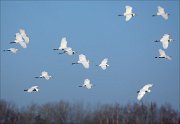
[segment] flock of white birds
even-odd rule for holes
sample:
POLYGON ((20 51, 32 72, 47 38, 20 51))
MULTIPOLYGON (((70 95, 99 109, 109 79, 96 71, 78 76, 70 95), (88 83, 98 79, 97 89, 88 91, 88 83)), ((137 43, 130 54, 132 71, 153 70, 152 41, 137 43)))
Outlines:
MULTIPOLYGON (((30 40, 24 29, 20 29, 19 33, 16 33, 14 42, 10 42, 11 44, 14 43, 18 44, 19 43, 22 48, 27 48, 27 44, 28 44, 30 40)), ((69 47, 67 42, 66 37, 63 37, 60 42, 60 47, 52 50, 58 51, 62 51, 58 54, 66 54, 71 56, 72 55, 76 53, 71 47, 69 47)), ((72 64, 72 65, 77 64, 82 64, 82 65, 85 69, 89 69, 90 63, 90 62, 84 54, 80 54, 79 56, 79 60, 73 63, 72 64)), ((164 34, 160 40, 156 40, 155 42, 161 42, 162 44, 163 49, 167 49, 169 44, 169 43, 173 41, 173 39, 171 39, 169 34, 164 34)), ((134 18, 136 14, 132 12, 132 7, 130 6, 125 6, 125 12, 121 15, 117 15, 120 16, 125 16, 125 21, 130 21, 133 16, 134 18)), ((151 92, 151 90, 149 88, 153 86, 153 84, 146 84, 145 86, 138 91, 137 92, 138 94, 137 99, 140 101, 147 92, 151 92)), ((157 7, 158 10, 156 14, 152 15, 153 17, 156 16, 162 16, 166 21, 168 18, 168 16, 169 14, 165 12, 164 8, 163 8, 160 6, 157 7)), ((104 70, 106 70, 108 66, 109 68, 108 59, 106 58, 104 58, 99 65, 95 65, 100 67, 104 70)), ((168 60, 171 60, 171 57, 167 55, 166 54, 164 50, 160 49, 159 50, 159 56, 154 58, 164 58, 168 60)), ((78 87, 84 87, 88 89, 91 89, 93 85, 89 79, 85 79, 83 84, 78 87)), ((52 76, 47 73, 49 72, 43 71, 40 76, 34 77, 37 78, 43 78, 46 80, 48 80, 52 78, 52 76)), ((28 89, 23 90, 30 93, 33 92, 37 92, 39 91, 38 86, 33 86, 28 89)), ((10 48, 2 51, 9 51, 13 53, 17 53, 18 49, 14 48, 10 48)))

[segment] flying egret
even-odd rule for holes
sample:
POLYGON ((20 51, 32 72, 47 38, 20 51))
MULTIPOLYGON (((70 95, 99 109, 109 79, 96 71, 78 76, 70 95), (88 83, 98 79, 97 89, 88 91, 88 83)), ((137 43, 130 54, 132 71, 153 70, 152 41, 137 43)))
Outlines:
POLYGON ((171 14, 166 13, 164 9, 165 8, 163 8, 160 6, 157 7, 158 11, 157 14, 151 15, 154 16, 161 16, 166 20, 169 18, 167 17, 171 14))
POLYGON ((10 48, 2 51, 9 51, 13 53, 17 53, 18 49, 14 48, 10 48))
POLYGON ((161 49, 159 49, 159 54, 161 54, 157 57, 154 58, 164 58, 168 60, 171 60, 172 58, 170 56, 166 55, 165 51, 164 51, 161 49))
POLYGON ((42 74, 38 77, 34 77, 37 78, 43 78, 47 80, 48 80, 53 77, 49 75, 48 72, 44 71, 40 73, 42 74))
POLYGON ((14 42, 10 42, 11 44, 14 43, 19 43, 20 44, 22 48, 27 48, 27 46, 23 39, 23 38, 20 33, 16 33, 16 37, 15 35, 16 39, 14 42))
POLYGON ((29 42, 29 38, 24 29, 20 29, 20 33, 22 37, 23 38, 25 43, 28 44, 29 42))
POLYGON ((90 81, 89 79, 85 79, 83 85, 78 86, 81 87, 86 87, 87 89, 91 89, 93 85, 90 81))
POLYGON ((86 57, 85 55, 81 54, 79 56, 79 60, 77 62, 73 63, 72 64, 72 65, 77 64, 81 64, 85 67, 84 68, 88 69, 89 67, 89 61, 86 57))
POLYGON ((108 60, 106 57, 105 59, 103 59, 99 65, 96 66, 100 66, 104 71, 109 65, 107 64, 108 60))
POLYGON ((67 47, 67 49, 66 47, 62 53, 58 53, 60 54, 64 54, 65 53, 69 55, 72 55, 76 53, 71 47, 67 47))
POLYGON ((130 6, 125 6, 126 11, 122 14, 124 15, 117 15, 120 16, 125 16, 127 18, 124 20, 128 21, 133 17, 135 16, 135 13, 132 12, 132 7, 130 6))
POLYGON ((52 49, 55 50, 63 50, 67 48, 67 42, 66 37, 63 37, 61 40, 59 48, 52 49))
POLYGON ((171 39, 169 34, 164 34, 163 36, 159 41, 157 40, 154 42, 161 42, 164 49, 167 49, 170 42, 174 41, 175 40, 171 39))
POLYGON ((23 90, 30 93, 33 92, 38 92, 39 91, 38 86, 32 86, 31 88, 23 90))
POLYGON ((146 85, 141 89, 138 91, 137 92, 138 94, 137 99, 140 101, 143 97, 145 94, 145 93, 150 92, 152 91, 149 89, 149 88, 153 86, 153 84, 148 84, 146 85))

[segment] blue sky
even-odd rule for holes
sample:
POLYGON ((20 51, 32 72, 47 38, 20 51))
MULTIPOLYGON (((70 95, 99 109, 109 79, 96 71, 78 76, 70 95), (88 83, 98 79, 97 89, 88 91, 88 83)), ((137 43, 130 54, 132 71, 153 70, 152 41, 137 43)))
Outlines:
POLYGON ((89 1, 85 2, 81 1, 29 1, 1 1, 1 50, 14 47, 21 49, 17 54, 15 54, 1 52, 1 98, 6 100, 11 101, 20 106, 25 106, 34 103, 42 104, 48 102, 53 102, 61 100, 72 102, 80 102, 94 104, 119 103, 123 105, 130 103, 134 103, 138 102, 136 98, 137 96, 136 92, 146 84, 150 83, 154 84, 152 92, 146 95, 143 100, 146 103, 155 102, 159 105, 169 103, 177 110, 179 106, 179 29, 179 1, 124 1, 89 1), (162 48, 161 43, 154 43, 153 40, 159 40, 165 33, 169 33, 175 41, 170 43, 166 53, 172 56, 172 61, 168 61, 163 59, 156 59, 153 57, 158 56, 158 49, 162 48), (8 43, 15 40, 14 35, 21 28, 25 29, 30 38, 30 42, 27 49, 23 49, 17 44, 12 45, 8 43), (59 43, 62 37, 67 37, 68 45, 79 53, 73 56, 61 55, 51 49, 59 47, 59 43), (86 70, 80 65, 76 65, 72 66, 71 63, 78 60, 78 54, 82 54, 86 55, 90 62, 90 69, 86 70), (137 15, 127 23, 124 18, 116 15, 124 13, 126 4, 132 6, 134 11, 137 15), (166 22, 162 17, 152 17, 152 14, 155 14, 159 5, 163 7, 171 15, 166 22), (77 87, 88 77, 95 86, 90 90, 77 87), (95 65, 100 63, 106 56, 109 60, 110 67, 104 71, 95 65), (52 80, 35 79, 34 77, 39 75, 44 70, 54 77, 52 80), (24 89, 33 85, 38 85, 41 92, 29 94, 24 92, 24 89))

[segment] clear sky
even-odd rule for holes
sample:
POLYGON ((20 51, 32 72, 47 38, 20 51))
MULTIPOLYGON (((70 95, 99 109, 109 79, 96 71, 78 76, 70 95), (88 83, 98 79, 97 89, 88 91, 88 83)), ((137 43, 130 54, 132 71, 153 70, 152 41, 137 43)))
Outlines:
POLYGON ((33 1, 1 1, 1 88, 1 98, 13 102, 19 106, 25 106, 34 103, 42 104, 48 102, 53 102, 61 100, 72 102, 80 102, 94 104, 119 103, 123 105, 130 103, 134 103, 138 102, 136 98, 137 94, 136 92, 146 84, 151 83, 155 85, 152 88, 152 92, 146 95, 143 99, 144 103, 155 102, 159 105, 168 103, 172 105, 175 110, 179 108, 179 47, 179 14, 179 0, 175 1, 120 1, 90 1, 86 2, 80 1, 41 1, 37 2, 33 1), (169 33, 175 41, 170 43, 166 53, 172 57, 172 61, 168 61, 163 59, 155 59, 154 57, 159 55, 158 49, 162 48, 162 44, 153 42, 155 40, 159 40, 165 33, 169 33), (17 44, 8 44, 15 39, 14 35, 21 28, 25 29, 30 38, 30 42, 27 49, 23 49, 17 44), (58 47, 62 37, 67 37, 68 45, 79 53, 72 56, 56 54, 59 52, 51 50, 58 47), (80 53, 86 55, 90 62, 90 69, 85 69, 80 65, 71 65, 72 62, 76 62, 80 53), (117 15, 124 13, 126 4, 132 6, 134 11, 137 15, 128 22, 125 22, 125 18, 117 15), (163 7, 170 15, 166 22, 162 17, 152 17, 157 11, 159 5, 163 7), (88 77, 95 86, 90 90, 77 87, 88 77), (34 77, 39 75, 44 70, 49 72, 54 78, 50 80, 36 79, 34 77), (95 65, 100 63, 106 57, 108 58, 110 67, 104 71, 95 65), (23 91, 33 85, 38 85, 41 90, 37 93, 33 93, 29 94, 23 91), (11 47, 15 47, 19 49, 18 54, 13 54, 6 52, 2 52, 2 50, 11 47))

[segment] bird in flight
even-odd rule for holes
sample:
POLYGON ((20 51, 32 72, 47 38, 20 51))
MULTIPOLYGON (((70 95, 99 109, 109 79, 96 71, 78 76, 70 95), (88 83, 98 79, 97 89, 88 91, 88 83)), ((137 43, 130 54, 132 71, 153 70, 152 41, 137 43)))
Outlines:
POLYGON ((79 56, 79 60, 77 62, 73 63, 72 64, 72 65, 77 64, 82 64, 85 69, 88 69, 89 67, 89 61, 86 57, 85 55, 81 54, 79 56))
POLYGON ((108 58, 104 58, 106 59, 103 59, 99 65, 96 66, 100 66, 104 71, 109 65, 106 63, 108 62, 108 58))
POLYGON ((43 78, 47 80, 48 80, 53 77, 49 75, 48 72, 44 71, 40 73, 42 74, 38 77, 34 77, 37 78, 43 78))
POLYGON ((157 57, 154 58, 164 58, 168 60, 172 60, 172 58, 170 56, 166 55, 165 51, 161 49, 159 49, 159 54, 161 54, 157 57))
POLYGON ((169 18, 167 17, 171 14, 165 12, 164 8, 160 6, 157 7, 158 10, 156 14, 152 15, 153 16, 161 16, 166 20, 169 18))
POLYGON ((31 88, 23 90, 30 93, 33 92, 38 92, 39 91, 38 86, 32 86, 31 88))
POLYGON ((160 40, 159 41, 157 40, 154 42, 161 42, 164 49, 167 49, 170 42, 174 41, 175 40, 171 39, 169 34, 164 34, 160 40))
POLYGON ((81 87, 86 87, 87 89, 91 89, 93 85, 90 81, 89 79, 85 79, 83 85, 78 86, 81 87))
POLYGON ((14 48, 10 48, 2 51, 8 51, 13 53, 17 53, 18 49, 14 48))
POLYGON ((153 86, 153 84, 148 84, 146 85, 138 91, 137 92, 138 94, 137 99, 140 101, 147 92, 151 92, 151 90, 149 88, 153 86))
POLYGON ((124 13, 122 14, 124 15, 122 15, 121 14, 117 16, 124 16, 126 17, 125 20, 128 21, 133 17, 136 15, 136 14, 132 12, 132 9, 134 9, 130 6, 125 6, 125 10, 126 9, 124 13))

